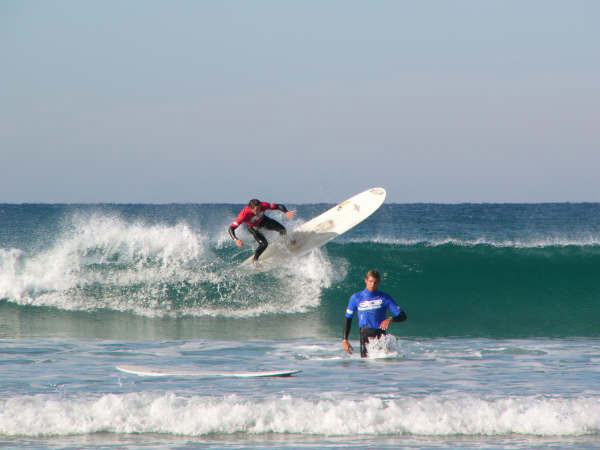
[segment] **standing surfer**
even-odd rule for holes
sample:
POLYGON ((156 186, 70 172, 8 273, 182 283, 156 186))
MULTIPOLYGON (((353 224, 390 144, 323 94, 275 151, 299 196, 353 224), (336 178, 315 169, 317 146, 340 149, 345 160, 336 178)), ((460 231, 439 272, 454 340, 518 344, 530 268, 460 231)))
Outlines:
POLYGON ((264 215, 264 211, 277 209, 284 213, 287 218, 292 219, 295 214, 295 210, 288 210, 284 205, 274 203, 262 202, 257 199, 252 199, 240 212, 229 228, 229 234, 239 247, 243 246, 243 242, 235 235, 235 229, 243 223, 246 223, 248 230, 259 244, 256 250, 252 261, 256 263, 258 259, 268 246, 268 242, 264 235, 258 230, 262 228, 279 232, 281 236, 286 236, 286 229, 278 222, 264 215))
POLYGON ((342 342, 345 350, 350 354, 352 354, 353 349, 348 340, 348 336, 350 331, 353 317, 356 311, 358 311, 358 323, 360 331, 360 345, 361 357, 367 357, 367 344, 371 338, 378 338, 388 333, 386 331, 391 321, 400 322, 407 319, 406 313, 399 307, 391 296, 377 289, 380 283, 380 273, 376 270, 369 270, 366 275, 365 280, 365 289, 351 296, 348 305, 345 316, 345 323, 342 342), (391 311, 394 317, 385 318, 387 308, 391 311))

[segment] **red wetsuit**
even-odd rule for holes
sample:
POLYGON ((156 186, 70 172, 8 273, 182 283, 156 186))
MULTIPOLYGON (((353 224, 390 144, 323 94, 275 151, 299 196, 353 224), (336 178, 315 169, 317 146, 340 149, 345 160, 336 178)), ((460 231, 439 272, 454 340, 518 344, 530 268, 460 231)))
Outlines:
POLYGON ((246 223, 248 227, 258 226, 263 221, 264 217, 264 211, 269 210, 278 209, 278 205, 274 203, 260 202, 261 210, 256 216, 248 205, 247 205, 241 210, 236 219, 232 222, 231 226, 235 229, 236 228, 243 223, 246 223))

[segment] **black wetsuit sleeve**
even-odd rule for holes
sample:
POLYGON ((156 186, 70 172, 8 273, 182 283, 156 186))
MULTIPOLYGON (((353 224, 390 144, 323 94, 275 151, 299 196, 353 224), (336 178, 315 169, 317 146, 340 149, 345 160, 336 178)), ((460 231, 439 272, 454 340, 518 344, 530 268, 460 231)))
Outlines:
POLYGON ((237 241, 237 238, 235 234, 235 227, 231 226, 229 228, 229 234, 235 242, 236 239, 237 241))
POLYGON ((287 213, 288 212, 287 208, 283 205, 281 204, 277 204, 275 209, 282 211, 283 213, 287 213))
POLYGON ((351 329, 352 319, 352 318, 345 317, 345 321, 343 333, 343 339, 348 339, 349 334, 351 329))
POLYGON ((395 322, 401 322, 407 320, 407 316, 405 312, 403 311, 402 311, 396 316, 394 316, 392 321, 395 322))

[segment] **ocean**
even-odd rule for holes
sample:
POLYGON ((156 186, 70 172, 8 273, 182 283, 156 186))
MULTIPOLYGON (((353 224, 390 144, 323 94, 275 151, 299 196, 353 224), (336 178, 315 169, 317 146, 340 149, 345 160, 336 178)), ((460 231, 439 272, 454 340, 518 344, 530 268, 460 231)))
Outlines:
MULTIPOLYGON (((599 448, 600 438, 600 203, 490 204, 385 204, 364 222, 311 253, 264 270, 239 267, 257 245, 242 226, 237 234, 246 244, 238 249, 226 231, 242 204, 84 204, 0 204, 0 447, 33 449, 64 448, 458 448, 599 448), (383 274, 380 289, 392 295, 409 316, 406 322, 391 324, 389 336, 371 346, 368 358, 345 354, 341 342, 345 310, 350 295, 364 288, 364 273, 373 267, 383 274), (126 364, 228 372, 289 369, 302 370, 292 377, 244 379, 221 377, 142 377, 119 372, 115 366, 126 364)), ((333 206, 329 204, 300 204, 293 220, 276 211, 267 213, 290 230, 333 206)), ((349 339, 358 351, 356 318, 349 339)), ((266 233, 274 246, 279 236, 266 233)))

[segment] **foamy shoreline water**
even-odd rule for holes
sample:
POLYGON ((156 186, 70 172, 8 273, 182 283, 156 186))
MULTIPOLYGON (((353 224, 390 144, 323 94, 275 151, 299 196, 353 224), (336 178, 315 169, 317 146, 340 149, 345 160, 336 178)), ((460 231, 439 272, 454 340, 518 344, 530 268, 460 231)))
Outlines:
POLYGON ((153 342, 44 340, 6 340, 2 354, 3 386, 0 392, 0 435, 9 440, 70 439, 77 436, 110 441, 123 434, 156 436, 211 440, 215 435, 239 443, 263 437, 277 448, 277 435, 342 442, 360 437, 385 444, 394 439, 474 439, 492 444, 498 439, 532 441, 551 438, 580 440, 600 436, 600 391, 595 381, 600 354, 600 341, 583 339, 498 341, 460 339, 400 340, 390 335, 386 346, 372 346, 369 360, 344 354, 338 341, 307 340, 239 342, 203 340, 153 342), (172 377, 152 379, 117 372, 114 365, 133 362, 167 368, 195 366, 223 370, 287 367, 301 369, 301 373, 288 378, 254 380, 172 377))

